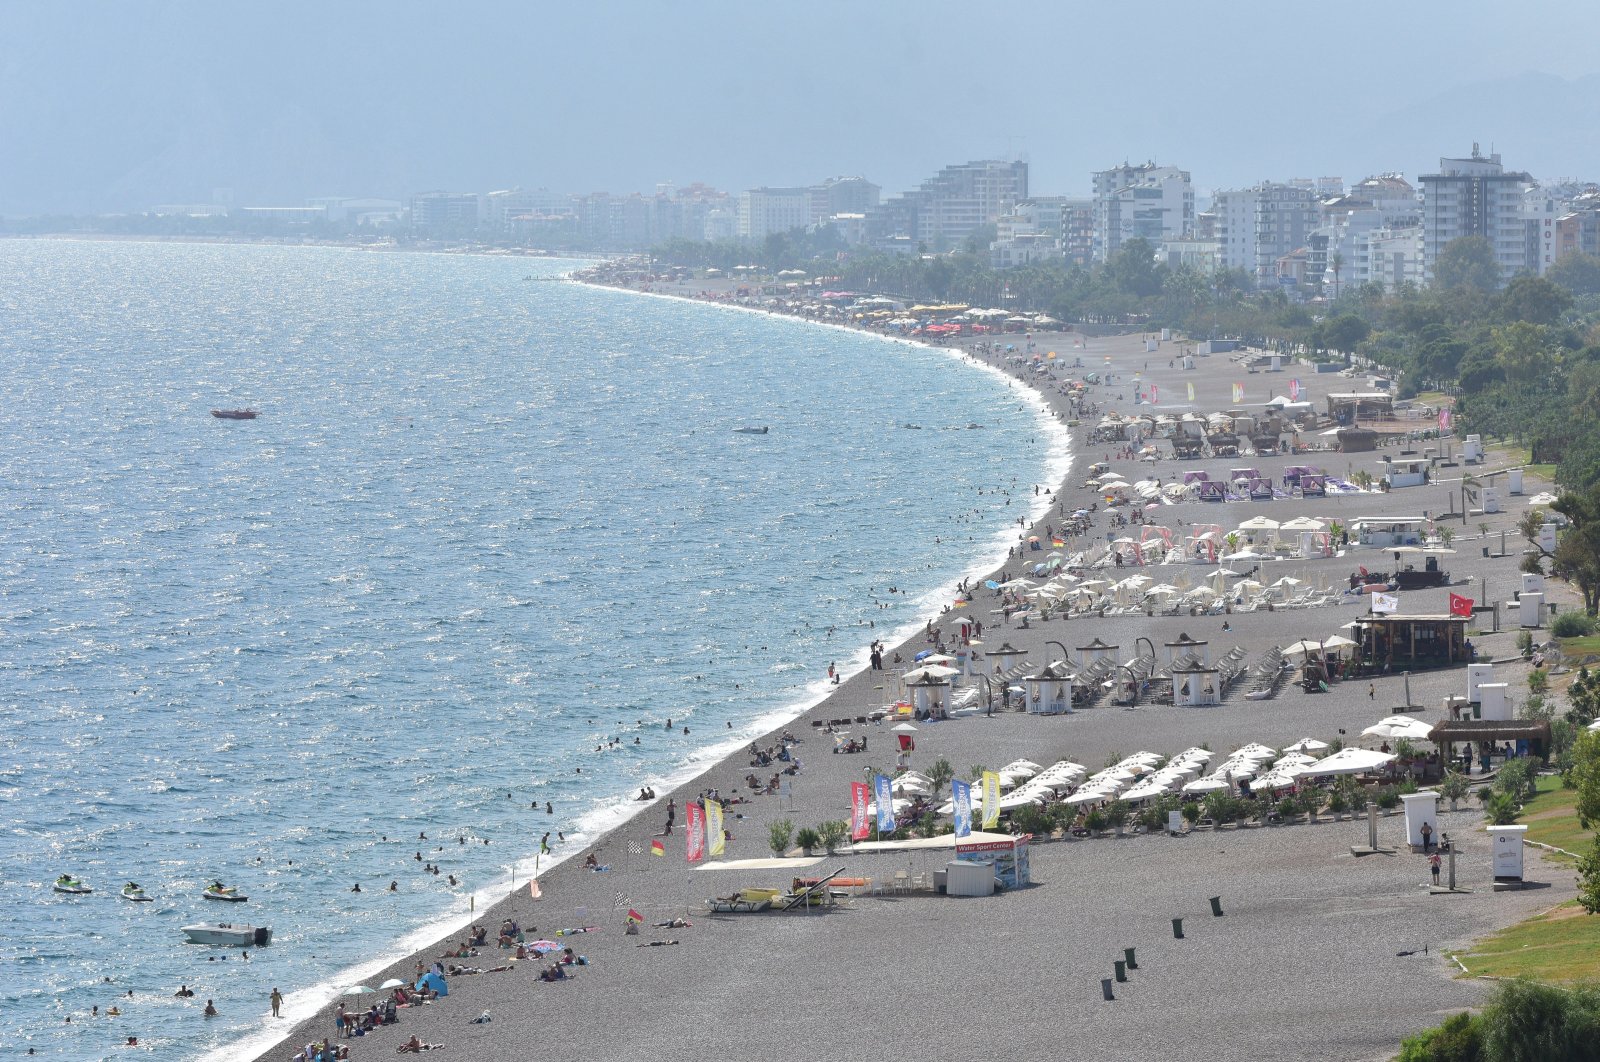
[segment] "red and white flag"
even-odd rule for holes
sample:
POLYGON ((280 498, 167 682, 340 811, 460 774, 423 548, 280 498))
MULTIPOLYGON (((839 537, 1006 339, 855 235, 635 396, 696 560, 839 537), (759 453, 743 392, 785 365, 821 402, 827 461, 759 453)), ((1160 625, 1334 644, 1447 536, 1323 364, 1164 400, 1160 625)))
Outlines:
POLYGON ((870 787, 865 783, 851 782, 851 805, 852 809, 851 826, 851 840, 865 840, 870 834, 871 827, 869 819, 868 808, 870 797, 870 787))
POLYGON ((1449 593, 1449 611, 1451 615, 1469 617, 1473 616, 1474 599, 1461 596, 1454 593, 1449 593))

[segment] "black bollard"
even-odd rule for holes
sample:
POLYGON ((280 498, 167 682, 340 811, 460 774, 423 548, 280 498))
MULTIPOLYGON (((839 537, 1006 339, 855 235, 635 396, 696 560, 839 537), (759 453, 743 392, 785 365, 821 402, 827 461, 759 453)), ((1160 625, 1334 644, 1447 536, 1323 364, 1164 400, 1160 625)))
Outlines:
POLYGON ((1176 939, 1184 939, 1183 922, 1182 918, 1174 918, 1172 921, 1173 934, 1176 939))
POLYGON ((1101 983, 1104 1000, 1111 1001, 1115 999, 1112 988, 1112 983, 1111 979, 1102 979, 1101 983))
POLYGON ((1122 960, 1114 960, 1115 979, 1119 984, 1127 981, 1125 962, 1122 960))
POLYGON ((1126 966, 1128 970, 1135 970, 1139 969, 1138 965, 1135 959, 1135 948, 1124 948, 1126 966))
POLYGON ((1209 900, 1213 916, 1216 917, 1222 917, 1224 913, 1221 908, 1220 901, 1220 897, 1211 897, 1209 900))

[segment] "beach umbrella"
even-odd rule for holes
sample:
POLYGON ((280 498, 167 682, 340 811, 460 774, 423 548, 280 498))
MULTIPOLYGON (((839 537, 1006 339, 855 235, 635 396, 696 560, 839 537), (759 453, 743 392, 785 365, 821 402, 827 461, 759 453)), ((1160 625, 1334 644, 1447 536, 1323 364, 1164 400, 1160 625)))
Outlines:
POLYGON ((1316 757, 1310 756, 1303 752, 1289 752, 1274 762, 1274 768, 1276 769, 1288 766, 1307 765, 1316 761, 1316 757))
POLYGON ((527 944, 526 946, 529 950, 542 953, 560 950, 562 946, 556 942, 546 939, 540 939, 527 944))
POLYGON ((1304 737, 1283 750, 1287 752, 1294 752, 1299 753, 1323 751, 1330 747, 1327 743, 1308 737, 1304 737))
POLYGON ((918 729, 908 722, 904 722, 897 725, 891 728, 891 732, 902 733, 915 733, 918 729))
POLYGON ((1404 715, 1395 715, 1384 719, 1362 731, 1362 735, 1387 739, 1399 739, 1426 740, 1433 729, 1432 724, 1404 715))
POLYGON ((1244 531, 1275 530, 1279 528, 1279 522, 1263 516, 1257 516, 1243 522, 1238 526, 1238 530, 1244 531))
POLYGON ((1307 766, 1300 770, 1300 774, 1305 777, 1361 773, 1375 770, 1393 761, 1396 756, 1370 750, 1355 748, 1346 748, 1341 751, 1307 766))
POLYGON ((1323 531, 1327 526, 1325 522, 1314 518, 1302 516, 1293 518, 1280 524, 1280 530, 1293 531, 1323 531))
POLYGON ((379 986, 379 990, 387 990, 406 986, 405 982, 396 978, 391 978, 379 986))
POLYGON ((374 989, 364 985, 357 984, 343 989, 340 994, 344 996, 353 996, 374 993, 374 989))
POLYGON ((1183 793, 1202 793, 1226 789, 1230 788, 1230 783, 1220 778, 1208 776, 1188 783, 1181 788, 1183 793))

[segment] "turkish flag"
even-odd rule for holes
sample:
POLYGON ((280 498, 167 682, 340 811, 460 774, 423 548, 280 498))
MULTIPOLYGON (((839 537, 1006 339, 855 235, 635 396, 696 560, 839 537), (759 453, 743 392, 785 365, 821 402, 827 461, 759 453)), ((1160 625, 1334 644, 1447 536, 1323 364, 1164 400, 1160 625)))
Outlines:
POLYGON ((1470 617, 1473 613, 1474 600, 1450 592, 1449 597, 1449 611, 1451 615, 1470 617))

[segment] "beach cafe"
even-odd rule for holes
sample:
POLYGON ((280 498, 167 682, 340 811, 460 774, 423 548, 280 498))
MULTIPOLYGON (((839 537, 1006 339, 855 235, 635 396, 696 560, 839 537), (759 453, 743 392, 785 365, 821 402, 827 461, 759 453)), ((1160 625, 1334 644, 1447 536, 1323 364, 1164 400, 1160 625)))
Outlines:
POLYGON ((1406 670, 1441 667, 1467 663, 1469 655, 1465 645, 1468 617, 1453 615, 1417 615, 1376 614, 1358 617, 1354 622, 1351 635, 1356 640, 1359 666, 1364 673, 1388 673, 1395 669, 1406 670))

